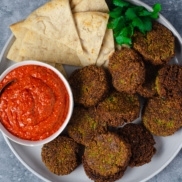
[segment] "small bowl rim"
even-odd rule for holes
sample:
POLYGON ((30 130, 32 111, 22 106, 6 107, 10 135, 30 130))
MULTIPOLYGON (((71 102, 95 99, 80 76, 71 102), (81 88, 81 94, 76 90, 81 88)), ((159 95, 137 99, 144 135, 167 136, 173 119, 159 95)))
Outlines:
POLYGON ((0 81, 3 80, 6 75, 11 71, 19 67, 27 65, 33 65, 42 66, 52 70, 55 74, 56 73, 63 82, 65 86, 69 96, 69 104, 68 113, 65 120, 64 121, 60 128, 54 133, 48 137, 44 139, 40 140, 33 141, 19 138, 19 137, 14 135, 6 129, 2 123, 0 121, 0 131, 7 137, 11 140, 19 144, 27 146, 37 146, 45 144, 51 141, 61 134, 66 127, 72 115, 74 105, 73 96, 71 89, 71 88, 68 82, 61 72, 51 65, 50 65, 47 63, 42 62, 35 60, 27 60, 20 62, 16 62, 16 63, 10 66, 6 69, 3 72, 0 76, 0 81))

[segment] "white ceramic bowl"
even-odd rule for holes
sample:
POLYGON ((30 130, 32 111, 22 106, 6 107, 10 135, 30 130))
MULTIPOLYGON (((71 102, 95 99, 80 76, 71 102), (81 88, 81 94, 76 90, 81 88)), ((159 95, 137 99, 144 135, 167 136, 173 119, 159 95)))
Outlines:
POLYGON ((55 132, 50 136, 44 139, 38 140, 34 140, 36 141, 30 140, 22 139, 9 132, 3 125, 4 124, 0 123, 0 129, 8 138, 17 143, 20 144, 28 146, 33 146, 42 145, 51 141, 54 139, 64 130, 68 123, 72 114, 73 110, 73 96, 69 84, 65 78, 57 69, 50 65, 37 61, 32 60, 29 60, 25 61, 13 64, 13 65, 8 68, 2 73, 0 77, 0 81, 2 81, 5 76, 10 72, 16 68, 27 65, 37 65, 45 67, 51 70, 58 75, 59 78, 61 79, 65 86, 68 94, 69 101, 69 105, 67 115, 63 123, 57 131, 55 132))

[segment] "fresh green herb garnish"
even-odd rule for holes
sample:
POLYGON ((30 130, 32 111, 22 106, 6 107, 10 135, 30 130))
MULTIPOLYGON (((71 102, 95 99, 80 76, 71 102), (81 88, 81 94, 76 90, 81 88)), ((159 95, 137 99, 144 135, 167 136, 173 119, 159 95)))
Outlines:
POLYGON ((153 11, 148 11, 145 7, 132 4, 129 2, 122 0, 113 0, 113 4, 114 6, 109 13, 110 16, 108 25, 108 29, 113 29, 114 36, 116 43, 120 45, 125 44, 129 45, 130 47, 132 44, 132 39, 131 41, 132 35, 134 34, 135 28, 144 34, 152 29, 152 21, 158 18, 159 17, 159 13, 161 10, 161 4, 157 3, 152 7, 153 11))

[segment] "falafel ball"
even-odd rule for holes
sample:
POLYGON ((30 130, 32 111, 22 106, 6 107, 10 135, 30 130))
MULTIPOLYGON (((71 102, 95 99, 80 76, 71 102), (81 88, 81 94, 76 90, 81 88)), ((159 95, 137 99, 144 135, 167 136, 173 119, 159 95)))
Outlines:
POLYGON ((139 99, 137 95, 129 94, 124 92, 112 91, 103 101, 98 104, 97 109, 97 114, 99 118, 100 122, 107 123, 108 127, 109 126, 117 127, 122 125, 125 123, 131 122, 139 117, 140 111, 140 104, 139 99))
POLYGON ((167 98, 155 97, 149 99, 143 109, 142 120, 145 127, 153 134, 159 136, 168 136, 174 134, 182 125, 182 117, 181 113, 182 107, 182 103, 181 99, 167 98))
POLYGON ((75 104, 82 105, 86 107, 89 107, 94 106, 100 101, 104 98, 107 93, 109 89, 109 84, 108 77, 106 71, 103 67, 98 67, 95 65, 88 65, 90 66, 83 67, 74 71, 70 76, 69 78, 69 82, 72 90, 75 104))
POLYGON ((175 53, 175 38, 171 31, 168 28, 161 24, 157 22, 154 22, 153 25, 152 30, 146 33, 147 34, 143 34, 140 32, 135 32, 133 38, 133 48, 139 52, 144 58, 144 60, 148 61, 155 65, 161 65, 165 64, 170 61, 170 59, 174 57, 175 53))
POLYGON ((155 141, 152 134, 140 123, 141 124, 128 123, 130 124, 127 124, 123 127, 118 129, 118 134, 124 138, 131 146, 131 149, 132 155, 130 159, 129 165, 130 167, 141 166, 144 164, 149 163, 151 160, 156 151, 155 146, 154 148, 155 141))
POLYGON ((134 50, 132 48, 122 47, 121 50, 115 52, 110 56, 109 60, 108 69, 111 74, 112 78, 112 83, 115 89, 121 92, 125 92, 135 94, 139 85, 143 84, 145 76, 145 69, 143 61, 141 56, 134 50))
POLYGON ((156 80, 156 88, 159 95, 160 96, 165 98, 168 97, 172 97, 179 98, 179 100, 182 96, 182 66, 178 65, 167 65, 163 67, 158 71, 158 74, 156 80))
POLYGON ((67 131, 69 136, 74 139, 77 143, 79 143, 85 146, 85 145, 89 144, 87 143, 98 134, 99 134, 103 133, 107 131, 107 127, 106 123, 100 123, 97 118, 95 109, 93 108, 86 109, 82 107, 78 107, 74 108, 73 114, 69 123, 67 127, 67 131))
POLYGON ((89 178, 95 181, 101 181, 106 182, 114 181, 122 177, 122 176, 128 165, 131 155, 131 149, 129 144, 115 133, 108 132, 108 133, 97 135, 89 144, 85 149, 82 162, 83 164, 84 169, 89 178))
POLYGON ((81 161, 78 154, 79 152, 79 145, 72 139, 66 136, 58 136, 57 138, 52 141, 48 143, 43 145, 41 152, 42 161, 51 172, 57 175, 66 175, 71 173, 81 162, 81 161))

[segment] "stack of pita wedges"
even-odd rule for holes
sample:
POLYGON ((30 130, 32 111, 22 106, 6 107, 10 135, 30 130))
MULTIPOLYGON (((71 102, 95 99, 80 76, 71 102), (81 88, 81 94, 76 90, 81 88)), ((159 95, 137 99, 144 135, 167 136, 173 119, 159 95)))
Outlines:
POLYGON ((46 62, 60 68, 63 64, 77 66, 85 66, 93 64, 100 66, 102 65, 106 66, 107 64, 109 55, 114 51, 114 43, 112 30, 107 29, 108 17, 109 19, 108 11, 108 7, 105 1, 106 0, 51 0, 33 12, 24 20, 11 25, 10 28, 15 37, 15 40, 8 53, 7 58, 16 62, 22 61, 30 59, 46 62))

